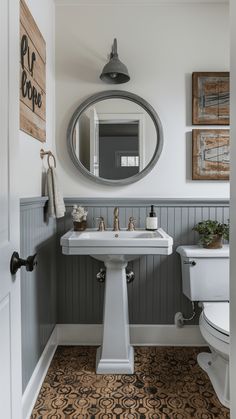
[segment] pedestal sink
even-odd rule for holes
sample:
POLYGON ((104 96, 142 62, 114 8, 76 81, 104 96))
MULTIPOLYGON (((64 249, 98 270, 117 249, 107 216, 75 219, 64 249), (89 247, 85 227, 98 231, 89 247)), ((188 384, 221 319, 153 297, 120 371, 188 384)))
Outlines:
POLYGON ((61 239, 62 253, 68 255, 89 255, 104 262, 106 270, 104 310, 103 331, 103 340, 102 345, 97 351, 96 370, 98 374, 132 374, 134 370, 134 361, 133 348, 130 344, 129 325, 127 288, 126 275, 126 267, 128 262, 141 256, 155 254, 168 255, 172 253, 173 239, 160 228, 154 232, 143 230, 128 231, 122 230, 117 232, 109 230, 102 232, 91 229, 82 232, 68 231, 61 239))

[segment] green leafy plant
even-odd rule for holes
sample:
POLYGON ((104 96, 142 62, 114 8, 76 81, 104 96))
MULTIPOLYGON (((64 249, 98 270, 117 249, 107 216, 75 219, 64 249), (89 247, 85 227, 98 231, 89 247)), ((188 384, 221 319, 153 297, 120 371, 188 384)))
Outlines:
POLYGON ((206 220, 201 222, 200 222, 195 226, 194 226, 193 230, 199 233, 200 237, 200 242, 204 247, 210 246, 217 237, 229 241, 229 223, 227 224, 212 220, 206 220))

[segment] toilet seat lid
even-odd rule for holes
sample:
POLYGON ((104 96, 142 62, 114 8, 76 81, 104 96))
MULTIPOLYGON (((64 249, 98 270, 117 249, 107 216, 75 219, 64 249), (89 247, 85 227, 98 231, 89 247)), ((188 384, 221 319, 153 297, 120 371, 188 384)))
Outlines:
POLYGON ((216 302, 212 303, 204 303, 203 306, 204 307, 203 312, 205 318, 208 323, 214 328, 220 332, 224 334, 229 336, 229 302, 216 302))

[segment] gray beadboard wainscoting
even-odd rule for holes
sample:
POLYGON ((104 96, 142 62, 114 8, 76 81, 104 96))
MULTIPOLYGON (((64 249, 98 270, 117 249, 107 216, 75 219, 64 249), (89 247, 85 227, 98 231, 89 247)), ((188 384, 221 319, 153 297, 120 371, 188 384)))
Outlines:
POLYGON ((97 224, 96 217, 103 216, 107 227, 112 227, 113 219, 113 210, 115 206, 119 207, 120 221, 120 227, 127 227, 129 216, 135 216, 137 227, 145 227, 145 220, 152 204, 156 205, 156 210, 159 220, 159 225, 174 238, 174 247, 173 254, 169 256, 159 256, 147 255, 128 264, 135 273, 135 280, 128 287, 130 324, 174 324, 174 316, 177 311, 182 311, 186 317, 191 314, 191 302, 182 294, 181 285, 181 273, 179 256, 175 251, 176 247, 182 244, 192 244, 197 243, 198 235, 192 231, 192 227, 199 221, 209 218, 227 222, 229 215, 229 202, 225 200, 165 199, 91 199, 67 198, 66 203, 67 212, 65 217, 57 221, 57 261, 58 265, 57 278, 57 323, 92 324, 102 323, 104 284, 98 283, 95 275, 104 264, 88 256, 62 256, 59 240, 64 233, 72 228, 71 213, 73 204, 80 204, 88 208, 88 226, 94 228, 97 224))
POLYGON ((46 219, 45 207, 47 199, 41 197, 21 199, 21 257, 26 257, 31 254, 37 252, 38 267, 32 272, 21 271, 23 380, 23 391, 30 378, 56 323, 65 324, 102 324, 104 284, 97 283, 96 274, 104 264, 88 256, 66 256, 62 255, 60 244, 60 237, 72 227, 71 215, 72 205, 76 203, 85 206, 88 210, 88 226, 94 228, 97 224, 96 217, 103 216, 108 227, 112 226, 114 206, 118 206, 120 210, 120 219, 121 227, 126 227, 130 216, 134 216, 137 221, 137 227, 144 227, 146 218, 151 204, 155 204, 160 226, 174 238, 174 253, 169 256, 145 256, 129 264, 135 273, 135 281, 128 285, 130 320, 131 324, 173 324, 175 312, 182 311, 187 317, 191 312, 191 303, 183 296, 181 288, 181 274, 179 257, 175 252, 176 247, 181 244, 192 244, 197 242, 197 235, 192 231, 192 227, 200 220, 211 218, 221 221, 227 221, 229 217, 229 202, 225 200, 210 200, 132 199, 89 199, 69 198, 65 199, 67 212, 65 217, 56 221, 46 219))
POLYGON ((47 220, 45 209, 47 198, 33 198, 21 199, 20 208, 20 229, 21 233, 20 248, 20 256, 24 258, 37 252, 37 260, 38 264, 33 272, 28 272, 24 269, 21 269, 21 290, 22 324, 22 383, 24 391, 40 357, 54 328, 56 321, 56 263, 55 259, 56 253, 56 223, 53 219, 47 220))

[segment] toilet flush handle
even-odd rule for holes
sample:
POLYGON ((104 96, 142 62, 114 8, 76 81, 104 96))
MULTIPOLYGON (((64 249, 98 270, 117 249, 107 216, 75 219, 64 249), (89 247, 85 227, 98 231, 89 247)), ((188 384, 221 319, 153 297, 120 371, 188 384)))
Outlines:
POLYGON ((194 266, 196 265, 196 262, 194 261, 184 261, 184 264, 194 266))

